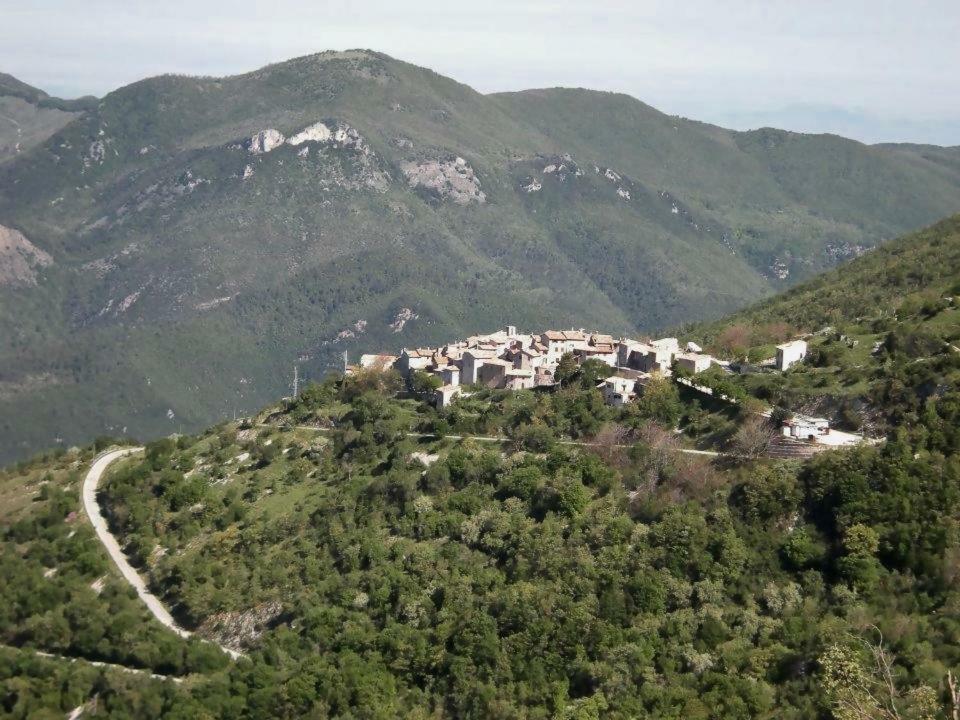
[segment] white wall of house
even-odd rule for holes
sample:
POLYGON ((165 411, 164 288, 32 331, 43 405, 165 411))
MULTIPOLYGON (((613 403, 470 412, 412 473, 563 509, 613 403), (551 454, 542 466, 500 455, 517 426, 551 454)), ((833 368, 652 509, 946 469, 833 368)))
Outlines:
POLYGON ((476 384, 478 379, 478 374, 485 361, 493 358, 493 353, 486 351, 466 350, 462 356, 462 369, 460 379, 461 384, 467 385, 476 384))
POLYGON ((695 353, 683 353, 676 356, 676 362, 678 367, 695 374, 705 371, 710 367, 712 360, 711 356, 695 353))
POLYGON ((601 390, 606 404, 616 406, 620 406, 630 403, 635 397, 635 387, 636 381, 631 378, 625 378, 617 376, 613 376, 604 380, 601 390))
POLYGON ((442 380, 444 385, 457 386, 460 384, 460 369, 455 366, 449 365, 439 370, 438 373, 442 380))
POLYGON ((429 364, 431 360, 429 356, 425 357, 413 356, 405 348, 397 360, 396 367, 403 376, 408 376, 412 371, 425 369, 429 364))
POLYGON ((805 357, 807 350, 807 343, 802 340, 795 340, 777 346, 776 362, 776 366, 778 370, 784 371, 794 364, 800 361, 805 357))
POLYGON ((448 405, 457 397, 461 394, 461 386, 455 386, 445 385, 436 391, 435 396, 435 403, 438 408, 442 408, 448 405))

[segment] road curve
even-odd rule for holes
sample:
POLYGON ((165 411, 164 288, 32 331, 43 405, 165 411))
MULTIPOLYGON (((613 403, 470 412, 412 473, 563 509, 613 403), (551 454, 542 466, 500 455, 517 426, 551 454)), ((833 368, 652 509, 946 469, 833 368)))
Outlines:
MULTIPOLYGON (((181 637, 188 638, 193 634, 179 625, 173 618, 157 597, 149 591, 143 579, 128 562, 118 542, 110 532, 100 509, 97 499, 97 487, 103 473, 110 464, 118 459, 143 450, 142 446, 105 452, 95 459, 83 482, 82 491, 82 505, 99 539, 127 582, 136 590, 137 594, 157 620, 181 637)), ((221 645, 217 646, 235 660, 243 654, 221 645)))

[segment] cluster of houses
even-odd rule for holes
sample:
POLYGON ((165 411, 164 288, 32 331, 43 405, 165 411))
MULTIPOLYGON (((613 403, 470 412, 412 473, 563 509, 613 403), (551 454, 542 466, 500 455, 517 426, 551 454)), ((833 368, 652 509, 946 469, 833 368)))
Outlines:
MULTIPOLYGON (((357 367, 366 369, 395 370, 409 381, 417 371, 436 376, 440 382, 433 399, 438 407, 445 407, 455 398, 475 387, 518 390, 553 387, 559 384, 555 374, 562 358, 569 354, 579 363, 592 359, 610 366, 610 372, 598 385, 607 404, 617 406, 630 403, 654 375, 668 376, 681 369, 685 376, 695 376, 715 365, 731 372, 730 364, 712 357, 691 341, 682 348, 677 338, 638 340, 581 330, 549 330, 539 333, 520 333, 514 325, 492 333, 472 336, 440 347, 403 349, 399 355, 363 354, 357 367)), ((827 420, 796 414, 783 422, 781 430, 783 436, 824 443, 832 434, 827 420)), ((769 361, 777 370, 784 371, 805 358, 808 344, 803 340, 794 340, 777 346, 775 359, 769 361)), ((686 377, 684 381, 689 387, 699 388, 694 377, 686 377)))
POLYGON ((587 332, 583 329, 553 330, 533 334, 519 333, 513 325, 493 333, 478 335, 437 348, 403 349, 399 355, 362 355, 359 365, 364 368, 395 369, 406 379, 417 370, 437 376, 441 384, 436 393, 436 404, 442 408, 470 386, 516 390, 555 386, 555 372, 563 355, 571 354, 580 363, 590 359, 598 360, 611 367, 609 376, 601 382, 600 388, 608 405, 624 405, 636 397, 637 388, 655 374, 670 375, 675 365, 692 374, 702 372, 718 361, 706 354, 695 343, 688 343, 682 352, 677 338, 643 341, 587 332))

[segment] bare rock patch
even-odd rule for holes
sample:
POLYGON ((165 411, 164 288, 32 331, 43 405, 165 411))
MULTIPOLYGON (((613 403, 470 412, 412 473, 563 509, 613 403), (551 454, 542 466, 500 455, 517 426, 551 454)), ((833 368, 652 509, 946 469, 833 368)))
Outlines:
POLYGON ((37 282, 37 272, 39 268, 47 267, 53 264, 53 259, 51 255, 32 244, 22 233, 17 230, 0 225, 0 286, 35 286, 37 282))
POLYGON ((449 200, 460 205, 466 205, 472 202, 482 204, 486 202, 486 195, 481 189, 481 183, 471 166, 461 156, 454 159, 438 160, 429 160, 405 163, 401 168, 410 187, 426 189, 434 193, 442 200, 449 200))

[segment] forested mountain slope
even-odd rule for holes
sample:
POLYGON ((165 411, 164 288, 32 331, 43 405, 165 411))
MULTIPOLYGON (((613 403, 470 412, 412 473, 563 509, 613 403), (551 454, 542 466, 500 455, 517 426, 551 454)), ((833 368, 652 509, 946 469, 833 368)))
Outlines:
POLYGON ((734 323, 759 324, 780 321, 791 322, 796 328, 807 331, 819 330, 824 324, 854 321, 865 316, 887 313, 894 314, 901 307, 922 299, 937 300, 960 293, 960 215, 954 215, 919 231, 894 240, 869 253, 773 297, 750 306, 719 321, 695 327, 692 331, 708 338, 734 323))
POLYGON ((802 411, 831 418, 835 426, 881 435, 925 422, 935 436, 957 434, 951 420, 960 376, 960 216, 954 216, 923 230, 891 242, 851 262, 720 321, 685 328, 685 337, 699 341, 717 355, 741 362, 741 375, 712 374, 714 379, 788 411, 802 411), (758 364, 775 355, 775 344, 801 335, 808 344, 807 358, 783 374, 760 373, 758 364))
POLYGON ((9 459, 58 440, 69 444, 105 431, 154 436, 252 408, 285 391, 295 361, 305 376, 321 377, 343 354, 444 340, 498 326, 587 325, 615 332, 660 328, 727 312, 903 232, 960 209, 960 172, 949 150, 872 147, 830 136, 805 136, 771 130, 740 133, 668 116, 623 95, 559 89, 487 96, 435 73, 366 50, 308 56, 229 78, 157 77, 112 92, 60 130, 0 166, 0 456, 9 459))
POLYGON ((93 97, 70 101, 51 97, 42 91, 26 84, 9 75, 0 72, 0 163, 12 159, 44 141, 78 116, 85 109, 95 106, 96 101, 93 97))

